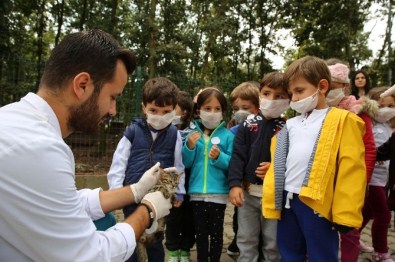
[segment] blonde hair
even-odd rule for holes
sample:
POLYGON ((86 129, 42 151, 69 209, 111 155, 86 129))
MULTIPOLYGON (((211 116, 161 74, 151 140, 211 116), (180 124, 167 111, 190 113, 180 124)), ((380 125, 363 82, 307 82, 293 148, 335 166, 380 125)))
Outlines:
MULTIPOLYGON (((390 88, 387 86, 383 86, 379 87, 376 87, 369 90, 368 94, 367 94, 369 98, 370 98, 377 101, 380 99, 380 95, 386 91, 386 90, 390 88)), ((395 94, 391 94, 393 95, 389 95, 394 99, 395 102, 395 94)))
POLYGON ((235 100, 239 99, 251 101, 258 109, 259 107, 259 91, 257 87, 254 83, 250 82, 243 82, 233 89, 230 95, 230 100, 232 105, 233 104, 235 100))

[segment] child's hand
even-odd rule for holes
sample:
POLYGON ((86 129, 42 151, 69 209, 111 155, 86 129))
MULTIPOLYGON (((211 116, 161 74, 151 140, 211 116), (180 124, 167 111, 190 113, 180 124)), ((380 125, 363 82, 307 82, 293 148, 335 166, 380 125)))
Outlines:
POLYGON ((214 160, 216 160, 218 157, 220 153, 220 150, 217 145, 213 145, 209 153, 209 157, 213 159, 214 160))
POLYGON ((229 199, 232 204, 238 207, 240 207, 243 205, 244 201, 244 196, 243 191, 241 187, 235 186, 236 187, 232 187, 229 193, 229 199))
POLYGON ((270 166, 270 162, 261 162, 257 168, 255 172, 257 176, 258 177, 263 180, 270 166))
POLYGON ((178 200, 177 199, 173 205, 173 207, 177 208, 181 206, 182 202, 183 201, 178 200))
POLYGON ((196 142, 200 139, 201 135, 199 132, 195 131, 191 133, 188 138, 187 145, 189 149, 194 149, 196 145, 196 142))

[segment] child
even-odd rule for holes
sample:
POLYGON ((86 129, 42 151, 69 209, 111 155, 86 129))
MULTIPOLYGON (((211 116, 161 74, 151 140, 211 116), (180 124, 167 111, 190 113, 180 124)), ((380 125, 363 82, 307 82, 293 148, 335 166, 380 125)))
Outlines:
POLYGON ((232 131, 235 135, 239 124, 246 120, 249 115, 258 113, 259 109, 259 92, 260 86, 259 82, 253 81, 247 81, 249 82, 244 82, 239 85, 233 89, 230 95, 230 99, 232 110, 232 117, 227 126, 232 131))
MULTIPOLYGON (((373 219, 372 228, 371 226, 373 247, 375 252, 372 256, 373 261, 382 261, 393 262, 389 252, 387 240, 388 230, 391 218, 391 214, 387 202, 387 197, 386 186, 388 182, 388 173, 389 161, 377 162, 375 166, 372 178, 369 184, 368 192, 363 210, 364 218, 360 232, 372 218, 373 219)), ((392 134, 392 130, 388 122, 391 118, 395 117, 395 95, 392 95, 380 98, 381 94, 389 88, 386 87, 378 87, 370 90, 368 96, 374 100, 378 101, 380 108, 374 119, 373 133, 375 138, 376 146, 378 147, 388 140, 392 134)))
POLYGON ((278 223, 277 242, 282 261, 304 261, 307 255, 309 261, 338 261, 338 252, 339 244, 338 233, 333 229, 344 232, 360 227, 362 223, 362 217, 361 210, 363 205, 366 185, 366 170, 364 158, 364 147, 362 137, 365 131, 364 123, 359 117, 348 111, 327 106, 325 96, 329 89, 331 80, 330 72, 324 61, 316 57, 308 56, 293 62, 287 69, 284 75, 286 85, 292 97, 290 107, 301 114, 287 121, 285 126, 277 135, 272 144, 276 146, 272 153, 272 161, 264 181, 262 207, 265 218, 280 219, 278 223))
MULTIPOLYGON (((172 208, 169 215, 166 218, 165 245, 168 250, 168 262, 176 261, 185 262, 189 262, 190 250, 193 246, 195 242, 195 235, 193 223, 193 215, 188 195, 185 195, 181 206, 172 208)), ((189 125, 192 117, 194 105, 190 94, 184 91, 179 91, 177 99, 176 112, 176 116, 173 120, 173 124, 178 128, 184 143, 189 132, 190 132, 189 125)), ((185 190, 188 191, 187 187, 190 173, 188 168, 185 171, 185 190)))
POLYGON ((260 244, 260 235, 262 235, 262 252, 265 261, 279 261, 280 257, 276 245, 276 239, 277 221, 264 219, 261 214, 261 208, 262 186, 264 176, 262 172, 266 167, 266 162, 270 162, 270 142, 272 137, 276 131, 281 129, 285 122, 279 116, 289 107, 289 99, 287 91, 283 85, 283 73, 273 72, 264 76, 261 82, 260 96, 261 98, 261 112, 252 118, 245 121, 240 125, 234 142, 234 146, 229 168, 228 177, 230 191, 229 196, 231 203, 238 207, 238 224, 237 245, 240 251, 239 261, 258 261, 260 244))
MULTIPOLYGON (((259 112, 259 83, 254 81, 249 81, 242 83, 232 90, 230 96, 230 100, 232 108, 233 114, 232 119, 228 124, 228 127, 232 133, 236 135, 239 125, 247 119, 247 117, 252 116, 252 117, 259 112), (236 125, 230 126, 229 123, 232 122, 236 125)), ((233 216, 233 225, 234 237, 231 243, 227 249, 227 254, 231 256, 235 256, 239 255, 239 250, 236 243, 237 239, 238 224, 237 217, 238 209, 235 205, 233 216)))
MULTIPOLYGON (((148 80, 143 87, 142 107, 146 118, 135 118, 132 123, 126 130, 115 151, 108 176, 108 181, 110 189, 118 188, 139 181, 143 173, 156 162, 160 162, 160 167, 165 168, 175 166, 178 173, 184 173, 184 168, 181 154, 182 142, 181 137, 175 126, 171 124, 175 114, 175 109, 177 102, 178 87, 167 78, 159 77, 148 80)), ((164 261, 165 256, 161 237, 156 243, 151 246, 147 247, 148 256, 150 261, 164 261)), ((185 193, 184 184, 184 175, 180 178, 180 182, 177 191, 178 200, 182 201, 185 193)), ((125 217, 129 216, 132 212, 136 209, 137 205, 131 205, 123 209, 125 217)), ((128 261, 137 261, 136 251, 128 261)))
POLYGON ((188 193, 190 197, 194 218, 196 236, 197 256, 198 261, 204 261, 219 262, 222 250, 223 242, 223 229, 224 217, 228 196, 227 172, 230 158, 233 146, 234 135, 226 128, 223 120, 227 105, 225 96, 216 88, 211 87, 205 89, 198 95, 196 107, 200 120, 194 121, 197 129, 189 134, 186 142, 183 147, 182 152, 184 163, 186 168, 191 168, 191 174, 188 193))
POLYGON ((175 111, 176 111, 176 115, 173 120, 171 124, 175 125, 181 134, 183 141, 183 143, 187 135, 190 131, 190 125, 193 118, 194 108, 194 104, 193 100, 191 96, 188 92, 184 91, 179 91, 177 99, 177 103, 175 111))
MULTIPOLYGON (((331 88, 326 97, 326 101, 329 106, 333 106, 350 111, 358 115, 365 122, 365 133, 363 137, 363 140, 365 148, 365 158, 367 182, 369 182, 372 175, 376 159, 376 147, 372 127, 372 119, 378 109, 377 102, 367 98, 368 97, 362 97, 358 100, 352 95, 345 96, 345 90, 349 84, 350 81, 348 77, 349 73, 348 67, 342 63, 338 63, 328 66, 331 73, 331 88)), ((374 249, 366 245, 360 240, 360 233, 358 229, 355 229, 349 232, 340 234, 341 238, 341 262, 357 261, 360 252, 372 252, 374 249)))

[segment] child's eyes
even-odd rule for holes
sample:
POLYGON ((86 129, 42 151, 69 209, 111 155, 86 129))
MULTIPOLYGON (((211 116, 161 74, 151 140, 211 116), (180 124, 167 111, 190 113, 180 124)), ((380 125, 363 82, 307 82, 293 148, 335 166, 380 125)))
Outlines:
POLYGON ((280 95, 276 96, 276 99, 287 99, 287 96, 282 94, 283 95, 280 95))
POLYGON ((214 108, 208 107, 204 108, 202 108, 203 111, 212 112, 212 111, 217 112, 222 111, 221 107, 214 108))

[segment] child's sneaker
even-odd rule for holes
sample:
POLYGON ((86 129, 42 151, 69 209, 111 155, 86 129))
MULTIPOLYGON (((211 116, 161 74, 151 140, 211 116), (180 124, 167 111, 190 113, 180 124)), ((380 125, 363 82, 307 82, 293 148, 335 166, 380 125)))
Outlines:
POLYGON ((180 255, 180 260, 178 261, 183 262, 190 262, 190 258, 189 260, 190 255, 189 251, 187 251, 181 250, 180 255))
POLYGON ((374 250, 374 248, 365 244, 364 242, 360 240, 359 243, 359 251, 363 253, 372 253, 374 250))
POLYGON ((387 253, 382 253, 374 252, 376 253, 372 254, 372 259, 373 261, 390 262, 394 262, 394 261, 391 257, 389 252, 387 253))
POLYGON ((230 245, 228 246, 227 250, 227 254, 231 256, 238 256, 239 254, 239 248, 237 247, 236 238, 236 236, 232 241, 230 245))
POLYGON ((179 261, 179 257, 180 253, 177 249, 177 251, 168 251, 168 258, 167 262, 177 262, 179 261))

